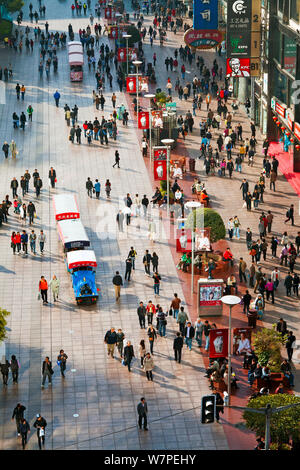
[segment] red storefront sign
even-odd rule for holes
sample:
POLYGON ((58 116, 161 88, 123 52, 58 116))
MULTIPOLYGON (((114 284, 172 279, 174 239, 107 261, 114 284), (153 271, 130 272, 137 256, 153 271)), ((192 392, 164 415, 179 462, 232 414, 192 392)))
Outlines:
POLYGON ((286 116, 286 107, 285 107, 276 101, 275 108, 275 112, 276 110, 277 114, 283 118, 287 117, 286 116))
POLYGON ((109 39, 118 39, 118 27, 116 26, 112 26, 109 28, 109 32, 108 35, 109 39))
POLYGON ((250 58, 229 58, 231 59, 227 59, 227 69, 226 71, 227 77, 250 77, 250 58))
POLYGON ((296 122, 294 124, 294 133, 296 138, 300 141, 300 124, 296 122))
POLYGON ((112 8, 110 7, 106 7, 105 10, 105 19, 106 19, 110 20, 112 17, 112 8))
POLYGON ((155 160, 153 164, 154 172, 154 179, 157 180, 164 180, 164 182, 167 178, 167 164, 166 160, 155 160))
POLYGON ((191 237, 192 237, 191 229, 177 229, 176 232, 176 251, 179 252, 183 253, 187 252, 191 252, 192 248, 192 241, 191 237))
POLYGON ((127 92, 132 93, 136 93, 136 78, 135 76, 131 76, 126 78, 126 88, 127 92))
POLYGON ((139 112, 138 115, 138 128, 143 130, 148 129, 149 129, 149 112, 139 112))
POLYGON ((209 357, 212 358, 216 358, 227 357, 228 355, 228 329, 213 329, 211 330, 210 330, 209 353, 209 357))
POLYGON ((292 117, 290 113, 288 113, 287 117, 287 121, 289 129, 292 131, 293 131, 293 127, 294 123, 292 117))
POLYGON ((167 160, 167 148, 165 147, 156 148, 154 147, 153 149, 154 161, 157 160, 167 160))
POLYGON ((208 49, 214 47, 223 41, 224 33, 217 30, 197 30, 192 28, 186 31, 184 35, 184 40, 187 45, 201 49, 208 49))
POLYGON ((117 55, 118 62, 126 62, 126 48, 118 48, 117 55))

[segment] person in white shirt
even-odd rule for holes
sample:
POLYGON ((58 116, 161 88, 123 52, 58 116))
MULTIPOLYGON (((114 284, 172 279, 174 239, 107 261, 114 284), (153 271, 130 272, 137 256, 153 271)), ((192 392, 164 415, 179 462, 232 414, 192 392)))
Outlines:
POLYGON ((281 240, 281 245, 288 245, 290 242, 289 238, 286 231, 285 233, 284 231, 284 233, 281 240))
POLYGON ((277 289, 280 281, 281 275, 280 277, 280 272, 277 267, 271 272, 271 281, 273 282, 274 286, 274 292, 277 289))
POLYGON ((140 216, 141 214, 141 207, 142 209, 141 201, 137 193, 133 199, 133 208, 135 216, 140 216))
POLYGON ((251 349, 249 340, 243 332, 241 335, 240 343, 239 341, 239 346, 237 350, 237 354, 241 354, 251 352, 251 349))
POLYGON ((182 202, 182 193, 178 188, 177 191, 175 193, 175 197, 176 201, 180 202, 181 204, 182 202))

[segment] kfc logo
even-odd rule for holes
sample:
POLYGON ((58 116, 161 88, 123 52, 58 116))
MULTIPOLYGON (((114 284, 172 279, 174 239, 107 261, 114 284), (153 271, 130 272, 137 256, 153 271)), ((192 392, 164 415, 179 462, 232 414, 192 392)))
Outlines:
POLYGON ((136 77, 127 77, 126 82, 126 88, 127 92, 132 93, 136 93, 136 77))
POLYGON ((227 59, 227 77, 249 77, 250 75, 250 60, 248 57, 247 59, 231 58, 232 59, 227 59))

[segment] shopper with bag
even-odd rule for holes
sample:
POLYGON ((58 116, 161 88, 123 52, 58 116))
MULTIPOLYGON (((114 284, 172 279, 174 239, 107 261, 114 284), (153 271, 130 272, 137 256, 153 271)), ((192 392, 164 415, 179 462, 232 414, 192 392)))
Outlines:
POLYGON ((38 443, 40 451, 42 448, 42 444, 44 447, 45 443, 45 429, 47 425, 47 421, 39 414, 36 415, 37 418, 33 425, 37 430, 38 443))
POLYGON ((42 369, 42 386, 40 387, 44 388, 46 378, 48 378, 48 385, 51 386, 52 384, 52 376, 54 373, 52 366, 52 364, 48 356, 46 356, 44 362, 43 360, 42 369))
POLYGON ((61 374, 64 379, 65 377, 64 373, 66 369, 66 364, 68 357, 66 353, 65 353, 63 349, 61 349, 59 354, 57 357, 57 364, 60 368, 61 374))

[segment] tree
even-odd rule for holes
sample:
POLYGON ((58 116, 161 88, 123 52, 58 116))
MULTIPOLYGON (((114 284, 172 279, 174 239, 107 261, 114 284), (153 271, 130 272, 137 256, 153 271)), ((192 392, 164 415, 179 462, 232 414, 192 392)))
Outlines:
POLYGON ((126 34, 131 35, 131 38, 128 39, 128 45, 129 47, 133 47, 135 44, 141 40, 141 37, 139 31, 134 25, 130 25, 127 29, 126 34))
POLYGON ((1 4, 3 4, 9 12, 15 12, 21 10, 24 4, 24 1, 22 0, 1 0, 1 4))
MULTIPOLYGON (((296 406, 286 410, 272 413, 270 427, 270 433, 272 448, 276 447, 280 449, 292 438, 294 442, 299 442, 300 438, 300 406, 296 406)), ((264 408, 270 403, 272 409, 291 404, 300 403, 300 397, 288 394, 278 394, 276 395, 264 395, 251 400, 247 403, 247 408, 257 409, 264 408)), ((248 410, 243 412, 243 416, 247 428, 255 432, 258 437, 264 435, 265 431, 265 414, 252 413, 248 410)))
POLYGON ((256 354, 257 354, 259 363, 263 366, 269 365, 270 371, 280 373, 281 357, 281 347, 285 344, 287 336, 286 335, 282 336, 282 334, 276 331, 276 325, 273 325, 272 329, 263 328, 254 335, 253 344, 256 354))
MULTIPOLYGON (((210 241, 213 243, 225 238, 226 234, 225 226, 222 218, 217 212, 212 209, 208 208, 200 208, 196 210, 196 227, 201 229, 210 227, 210 241), (201 221, 203 221, 204 226, 200 226, 201 221)), ((192 211, 188 216, 185 226, 187 228, 193 228, 194 222, 194 216, 192 211)))
POLYGON ((8 310, 2 309, 0 307, 0 342, 2 342, 6 337, 6 331, 5 327, 7 324, 7 322, 5 318, 6 316, 10 315, 10 312, 6 311, 8 310))

